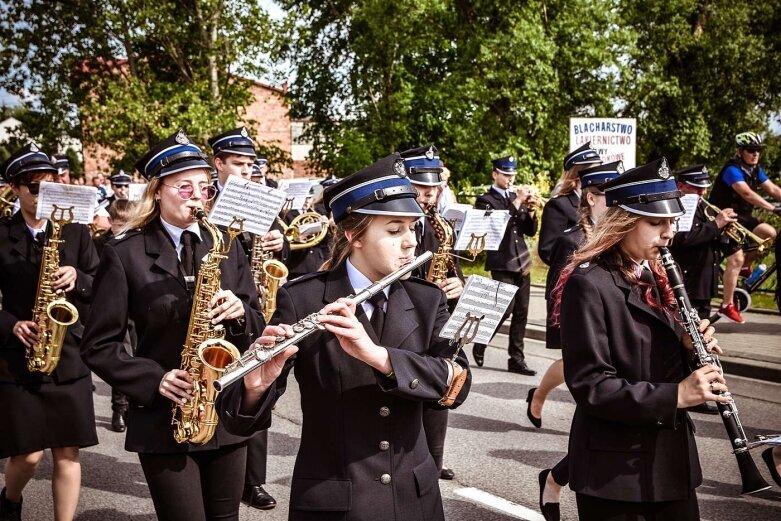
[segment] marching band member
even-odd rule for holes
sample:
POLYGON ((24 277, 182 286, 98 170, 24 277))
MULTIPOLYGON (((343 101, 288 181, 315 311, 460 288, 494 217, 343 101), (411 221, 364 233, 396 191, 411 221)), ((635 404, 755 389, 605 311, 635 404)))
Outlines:
MULTIPOLYGON (((414 277, 394 283, 370 300, 356 307, 343 298, 396 271, 415 257, 414 221, 423 216, 399 155, 395 153, 325 189, 324 204, 333 215, 336 226, 332 256, 323 271, 291 281, 280 289, 273 323, 256 343, 272 343, 277 335, 293 334, 289 325, 322 309, 319 321, 327 329, 305 339, 246 376, 243 382, 227 389, 220 395, 225 427, 243 435, 269 426, 272 406, 284 392, 292 369, 300 388, 303 417, 302 437, 291 485, 290 520, 328 519, 394 521, 444 520, 444 515, 438 483, 438 470, 426 446, 421 417, 424 403, 435 403, 449 392, 455 394, 452 363, 468 367, 462 352, 453 363, 453 349, 438 334, 448 318, 445 296, 440 288, 414 277)), ((466 379, 453 404, 458 406, 468 394, 470 380, 466 379)))
MULTIPOLYGON (((312 247, 294 250, 292 248, 286 262, 289 272, 288 280, 292 280, 298 277, 319 271, 321 267, 329 258, 331 245, 332 235, 326 209, 322 202, 322 192, 313 198, 310 209, 302 210, 306 212, 313 212, 320 215, 324 226, 328 228, 325 237, 317 244, 312 247)), ((303 213, 295 209, 290 211, 285 215, 284 220, 288 225, 297 217, 303 213)), ((319 182, 324 188, 338 182, 334 179, 327 179, 319 182)))
MULTIPOLYGON (((436 255, 441 254, 440 226, 447 226, 454 242, 456 233, 444 218, 438 217, 433 213, 438 212, 437 199, 444 182, 441 177, 442 168, 437 149, 433 144, 401 152, 408 178, 417 192, 417 201, 427 216, 415 223, 417 246, 415 256, 430 251, 436 255)), ((447 430, 448 410, 437 406, 425 405, 423 412, 423 422, 428 447, 439 470, 440 478, 451 480, 455 477, 454 471, 443 464, 444 446, 447 430)), ((464 285, 463 275, 457 257, 452 256, 452 243, 445 259, 446 272, 440 280, 431 280, 427 276, 434 260, 425 263, 418 270, 417 276, 435 283, 441 288, 447 299, 450 312, 454 309, 463 291, 464 285)))
MULTIPOLYGON (((200 209, 217 194, 209 179, 209 166, 202 151, 181 130, 149 150, 135 165, 148 182, 143 197, 126 227, 129 231, 105 245, 94 286, 93 306, 102 311, 91 315, 82 345, 82 355, 87 364, 110 385, 128 396, 130 402, 125 450, 138 453, 158 518, 169 520, 189 520, 238 519, 246 456, 245 439, 228 433, 218 424, 215 436, 203 445, 175 442, 172 426, 172 405, 186 403, 193 388, 192 377, 181 367, 182 347, 185 343, 193 302, 194 276, 198 273, 201 261, 212 247, 212 237, 192 217, 195 209, 200 209), (125 350, 124 341, 129 319, 135 322, 138 339, 136 355, 131 357, 125 350)), ((209 301, 211 323, 225 325, 227 340, 243 351, 262 326, 256 294, 245 255, 234 241, 226 258, 221 263, 221 289, 209 301)))
POLYGON ((555 242, 564 230, 568 229, 577 224, 580 195, 580 188, 578 173, 582 169, 601 164, 602 162, 597 152, 591 148, 590 142, 587 143, 568 154, 564 160, 564 174, 552 192, 551 197, 543 208, 538 248, 538 253, 543 262, 550 265, 550 256, 555 242))
MULTIPOLYGON (((578 172, 581 190, 578 224, 568 229, 556 240, 551 255, 551 265, 547 275, 545 292, 547 308, 546 333, 546 349, 561 349, 560 331, 553 319, 553 299, 551 294, 559 278, 561 272, 569 261, 572 255, 584 242, 592 237, 594 228, 606 211, 605 194, 600 190, 603 184, 619 176, 623 171, 623 163, 619 161, 589 168, 578 172)), ((539 474, 540 490, 540 508, 547 521, 558 519, 560 490, 568 484, 568 457, 566 456, 551 469, 545 469, 539 474)), ((549 393, 564 382, 563 362, 560 358, 552 364, 545 373, 538 388, 530 389, 527 396, 527 416, 535 427, 540 428, 542 424, 541 414, 544 403, 549 393)))
MULTIPOLYGON (((48 156, 34 144, 29 144, 13 154, 0 168, 0 175, 10 184, 20 203, 20 211, 0 223, 0 291, 2 295, 2 309, 0 313, 0 415, 4 420, 0 433, 0 458, 8 458, 5 468, 5 487, 0 495, 0 514, 4 519, 21 520, 22 491, 34 475, 46 448, 51 449, 53 460, 52 490, 56 520, 73 520, 79 499, 81 476, 79 449, 97 444, 90 374, 79 355, 78 343, 84 328, 79 320, 67 329, 59 362, 51 375, 28 371, 25 352, 38 341, 40 332, 34 313, 42 253, 53 230, 50 222, 35 217, 41 181, 54 182, 58 173, 48 156)), ((98 257, 87 228, 79 223, 62 226, 59 248, 59 266, 53 274, 52 289, 64 291, 70 300, 88 306, 94 274, 98 264, 98 257)))
MULTIPOLYGON (((246 127, 242 126, 212 137, 209 141, 213 155, 213 162, 218 175, 217 186, 220 191, 227 182, 229 176, 234 175, 257 182, 253 175, 257 161, 254 141, 250 138, 246 127)), ((276 500, 262 487, 266 483, 267 467, 268 433, 263 430, 247 442, 247 458, 246 473, 242 499, 252 507, 264 510, 276 507, 276 500)), ((288 254, 287 243, 275 222, 275 228, 269 231, 263 238, 263 248, 285 258, 288 254)), ((254 235, 244 232, 238 237, 246 256, 251 257, 254 235)))
MULTIPOLYGON (((708 400, 729 401, 728 397, 713 393, 728 390, 723 377, 715 366, 708 365, 691 373, 685 365, 686 351, 693 346, 674 317, 675 303, 665 272, 659 261, 659 247, 667 246, 673 236, 674 218, 683 214, 683 206, 665 158, 633 169, 602 186, 608 208, 591 238, 575 254, 563 271, 554 293, 555 307, 561 329, 565 379, 577 405, 570 432, 570 486, 576 493, 580 520, 700 519, 695 489, 702 481, 692 421, 685 409, 708 400)), ((700 324, 707 347, 720 353, 706 319, 700 324)))
MULTIPOLYGON (((508 350, 508 371, 532 377, 537 373, 526 364, 524 352, 524 338, 529 307, 532 259, 523 235, 531 237, 536 234, 538 223, 534 206, 526 205, 530 194, 525 187, 518 187, 517 193, 511 189, 516 173, 517 164, 512 155, 494 160, 492 176, 494 183, 486 193, 477 197, 475 208, 480 209, 509 210, 510 219, 498 251, 488 251, 484 269, 491 271, 491 277, 495 280, 514 285, 519 288, 496 331, 512 312, 508 350)), ((473 343, 473 354, 476 364, 482 367, 486 345, 473 343)))
POLYGON ((117 173, 109 176, 109 182, 113 193, 108 198, 109 205, 118 200, 128 200, 129 196, 129 187, 132 180, 131 176, 126 173, 122 170, 117 173))

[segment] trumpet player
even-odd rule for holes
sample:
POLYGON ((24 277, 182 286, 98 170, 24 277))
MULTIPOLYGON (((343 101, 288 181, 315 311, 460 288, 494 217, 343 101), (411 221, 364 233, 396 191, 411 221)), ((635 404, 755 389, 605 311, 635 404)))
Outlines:
MULTIPOLYGON (((79 499, 81 476, 79 453, 81 448, 97 444, 90 374, 79 355, 78 344, 83 328, 79 321, 67 328, 57 366, 50 375, 28 371, 25 351, 39 341, 40 329, 35 315, 37 288, 42 282, 41 263, 54 228, 48 220, 35 218, 41 182, 55 182, 58 172, 47 155, 31 142, 14 153, 0 168, 0 174, 9 183, 20 204, 20 211, 0 223, 0 291, 2 295, 2 309, 0 313, 0 417, 4 418, 0 432, 0 458, 8 458, 5 467, 5 486, 0 494, 0 519, 21 520, 22 493, 43 458, 45 449, 51 449, 53 460, 52 491, 55 519, 65 521, 73 519, 79 499)), ((62 290, 72 303, 88 306, 98 257, 87 227, 80 224, 64 224, 60 232, 59 265, 48 283, 53 290, 62 290)))

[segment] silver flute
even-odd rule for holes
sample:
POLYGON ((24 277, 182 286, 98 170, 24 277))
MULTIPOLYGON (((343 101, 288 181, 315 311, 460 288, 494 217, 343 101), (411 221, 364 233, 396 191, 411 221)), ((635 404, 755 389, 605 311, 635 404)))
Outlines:
MULTIPOLYGON (((270 346, 259 345, 249 350, 234 362, 226 366, 223 375, 212 383, 214 387, 218 392, 241 379, 246 375, 264 364, 293 345, 297 344, 312 333, 325 329, 319 322, 318 317, 322 315, 322 311, 318 311, 307 316, 291 326, 294 332, 292 337, 286 337, 270 346)), ((375 295, 391 284, 432 259, 434 253, 427 251, 399 269, 376 282, 356 294, 346 297, 357 306, 375 295)))

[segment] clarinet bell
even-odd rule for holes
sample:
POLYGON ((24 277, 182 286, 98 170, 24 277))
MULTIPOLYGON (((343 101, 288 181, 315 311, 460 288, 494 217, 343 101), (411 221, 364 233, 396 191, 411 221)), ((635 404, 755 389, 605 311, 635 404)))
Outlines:
POLYGON ((772 488, 764 479, 760 473, 749 451, 747 450, 743 452, 735 454, 739 469, 742 485, 741 495, 747 495, 754 494, 772 488))

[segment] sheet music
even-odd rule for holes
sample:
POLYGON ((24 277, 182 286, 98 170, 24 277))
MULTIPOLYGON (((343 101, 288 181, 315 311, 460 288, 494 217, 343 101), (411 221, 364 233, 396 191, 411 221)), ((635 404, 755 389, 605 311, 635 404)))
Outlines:
POLYGON ((441 216, 453 224, 456 233, 460 232, 464 221, 465 215, 468 210, 473 209, 471 205, 460 203, 452 203, 446 206, 441 216))
POLYGON ((471 275, 467 280, 464 290, 450 318, 439 334, 439 337, 452 339, 463 322, 468 311, 472 316, 483 317, 479 325, 477 334, 473 342, 487 344, 498 327, 501 319, 511 302, 518 288, 513 285, 504 283, 485 277, 477 275, 471 275))
POLYGON ((288 198, 293 197, 292 209, 298 210, 302 210, 307 197, 309 196, 311 188, 314 184, 314 181, 306 179, 283 179, 278 182, 279 190, 286 192, 288 198))
POLYGON ((88 186, 74 185, 50 182, 41 182, 36 213, 36 219, 50 219, 55 204, 59 209, 67 209, 73 206, 73 223, 92 224, 97 207, 99 195, 97 188, 88 186))
POLYGON ((472 235, 480 236, 485 234, 485 251, 497 251, 505 233, 506 228, 510 218, 509 211, 505 210, 494 210, 487 214, 485 210, 470 209, 466 211, 463 225, 454 246, 454 250, 461 251, 469 249, 469 245, 472 235))
POLYGON ((147 184, 143 183, 132 183, 129 185, 128 196, 128 200, 133 201, 137 201, 142 199, 144 192, 146 188, 147 184))
POLYGON ((229 226, 234 216, 245 220, 242 226, 244 230, 257 235, 264 235, 270 230, 286 199, 286 195, 283 191, 231 175, 228 179, 216 201, 210 213, 209 220, 217 225, 229 226))
POLYGON ((684 194, 681 198, 685 213, 685 214, 677 219, 677 232, 686 232, 690 231, 693 224, 694 215, 701 197, 695 194, 684 194))

